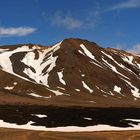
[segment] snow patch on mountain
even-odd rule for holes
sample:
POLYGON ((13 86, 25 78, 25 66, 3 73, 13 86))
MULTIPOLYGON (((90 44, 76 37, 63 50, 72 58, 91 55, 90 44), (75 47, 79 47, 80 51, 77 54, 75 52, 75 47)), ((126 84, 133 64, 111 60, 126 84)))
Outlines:
POLYGON ((11 86, 7 86, 3 88, 7 90, 11 90, 15 87, 13 86, 9 87, 11 86))
POLYGON ((58 90, 54 90, 48 89, 50 91, 56 95, 57 96, 65 94, 63 93, 58 90))
POLYGON ((132 65, 134 65, 133 62, 134 57, 132 56, 125 56, 127 57, 122 57, 123 60, 128 63, 132 65))
POLYGON ((103 69, 104 69, 101 65, 100 62, 95 59, 95 56, 86 48, 85 45, 82 44, 80 46, 82 48, 83 52, 81 50, 78 51, 85 56, 88 56, 92 61, 89 61, 90 63, 92 63, 103 69), (84 52, 84 53, 83 52, 84 52))
POLYGON ((42 96, 35 93, 27 93, 28 95, 39 98, 51 98, 51 95, 47 97, 48 96, 42 96))
POLYGON ((34 52, 30 52, 26 54, 26 55, 22 60, 22 62, 28 66, 30 66, 26 68, 25 68, 23 72, 28 75, 31 79, 35 80, 36 82, 44 85, 49 87, 48 80, 50 73, 56 65, 56 61, 58 57, 59 56, 53 56, 53 53, 59 49, 60 49, 60 46, 61 42, 55 45, 50 48, 46 49, 42 52, 41 51, 37 52, 39 53, 39 58, 37 59, 35 59, 35 55, 34 52), (47 67, 48 67, 46 71, 43 74, 43 70, 47 67), (31 70, 32 69, 29 67, 32 67, 33 69, 34 67, 35 72, 31 70), (45 63, 44 60, 47 56, 47 60, 45 63))
POLYGON ((80 92, 80 89, 74 89, 78 92, 80 92))
POLYGON ((101 51, 103 54, 109 58, 114 62, 120 67, 124 69, 126 67, 124 65, 120 64, 110 55, 102 51, 101 51))
POLYGON ((89 58, 94 59, 95 59, 95 55, 94 57, 91 52, 82 44, 80 46, 84 52, 89 58))
POLYGON ((66 83, 63 79, 63 70, 60 72, 56 72, 58 73, 59 81, 64 85, 66 85, 66 83))
POLYGON ((131 84, 132 83, 122 78, 120 79, 124 80, 131 88, 131 91, 134 97, 139 98, 140 98, 140 90, 138 88, 131 84))
POLYGON ((109 63, 108 62, 108 61, 103 58, 102 59, 105 65, 111 69, 113 71, 118 74, 127 79, 130 79, 121 73, 117 71, 116 67, 112 65, 109 63))
POLYGON ((10 49, 0 49, 0 53, 8 51, 10 49))
POLYGON ((121 95, 121 88, 115 85, 114 87, 114 91, 120 93, 121 95))
POLYGON ((83 81, 82 80, 83 87, 89 91, 91 93, 94 91, 83 81))
POLYGON ((83 119, 91 121, 89 120, 92 120, 92 118, 86 117, 83 118, 83 119))
POLYGON ((13 85, 17 85, 19 83, 15 82, 14 81, 13 85))
POLYGON ((47 116, 48 115, 36 114, 30 114, 33 116, 37 116, 39 118, 46 118, 47 116))
POLYGON ((82 77, 85 77, 85 74, 81 74, 82 77))

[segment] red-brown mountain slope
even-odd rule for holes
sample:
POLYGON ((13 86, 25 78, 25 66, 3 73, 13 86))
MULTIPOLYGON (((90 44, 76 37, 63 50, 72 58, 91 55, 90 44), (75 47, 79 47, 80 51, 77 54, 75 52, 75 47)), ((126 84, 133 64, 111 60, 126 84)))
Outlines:
POLYGON ((90 42, 86 40, 76 39, 66 39, 56 45, 47 47, 38 45, 30 44, 10 46, 4 46, 0 48, 0 98, 1 104, 37 104, 49 105, 70 106, 94 106, 98 107, 101 106, 103 107, 112 106, 116 107, 121 106, 134 106, 139 107, 140 103, 140 56, 123 51, 110 48, 100 48, 97 44, 90 42))

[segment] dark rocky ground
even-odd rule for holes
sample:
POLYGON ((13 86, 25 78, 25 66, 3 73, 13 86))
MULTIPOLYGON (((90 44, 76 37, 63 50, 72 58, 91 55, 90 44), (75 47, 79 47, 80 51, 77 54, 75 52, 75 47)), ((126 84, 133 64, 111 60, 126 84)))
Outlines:
POLYGON ((126 119, 140 119, 140 109, 138 108, 93 108, 73 107, 67 107, 47 106, 10 106, 6 105, 4 106, 0 106, 0 120, 2 120, 9 123, 15 123, 19 125, 27 124, 30 121, 35 122, 31 124, 37 126, 44 126, 49 128, 53 127, 70 126, 80 126, 82 127, 87 126, 91 126, 95 125, 102 124, 119 127, 132 127, 133 124, 137 125, 139 123, 135 121, 125 120, 126 119), (46 117, 41 118, 37 116, 37 114, 46 115, 46 117), (84 119, 86 118, 91 118, 89 119, 84 119))

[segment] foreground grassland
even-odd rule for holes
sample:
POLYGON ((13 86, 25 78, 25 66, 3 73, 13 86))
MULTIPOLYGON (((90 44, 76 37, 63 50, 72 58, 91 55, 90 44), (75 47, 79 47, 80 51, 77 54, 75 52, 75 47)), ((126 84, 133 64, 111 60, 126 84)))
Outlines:
POLYGON ((0 140, 140 140, 140 131, 129 131, 107 132, 84 132, 72 133, 54 132, 50 132, 36 131, 26 130, 12 129, 0 128, 0 140))

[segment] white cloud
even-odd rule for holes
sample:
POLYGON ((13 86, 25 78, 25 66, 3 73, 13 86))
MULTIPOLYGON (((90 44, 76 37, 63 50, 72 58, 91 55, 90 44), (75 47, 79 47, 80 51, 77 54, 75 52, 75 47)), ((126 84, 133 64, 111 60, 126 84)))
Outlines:
POLYGON ((84 26, 91 27, 95 27, 99 20, 100 20, 101 16, 100 14, 101 14, 99 10, 97 10, 89 12, 84 22, 84 26))
POLYGON ((114 5, 110 8, 109 9, 109 10, 113 10, 122 9, 135 8, 140 7, 140 0, 127 0, 122 2, 121 2, 114 5))
POLYGON ((117 44, 115 48, 120 50, 124 50, 128 52, 136 54, 140 54, 140 43, 136 44, 129 48, 125 47, 128 45, 124 44, 117 44))
POLYGON ((65 16, 60 12, 56 12, 54 15, 53 20, 52 18, 52 22, 54 25, 63 26, 68 29, 73 29, 78 28, 82 26, 83 22, 70 16, 65 16))
POLYGON ((52 19, 52 20, 53 25, 62 26, 60 27, 65 27, 67 29, 76 29, 81 27, 85 28, 86 26, 86 28, 91 27, 95 27, 96 24, 99 19, 100 15, 99 11, 95 10, 97 11, 92 11, 87 14, 83 19, 79 19, 75 18, 72 16, 70 16, 62 12, 58 11, 55 13, 52 19))
POLYGON ((140 44, 137 44, 132 47, 132 48, 126 50, 129 52, 137 54, 140 54, 140 44))
POLYGON ((8 28, 0 27, 0 36, 2 37, 17 36, 25 36, 30 34, 36 31, 36 29, 31 27, 10 27, 8 28))

